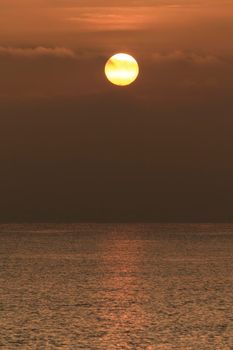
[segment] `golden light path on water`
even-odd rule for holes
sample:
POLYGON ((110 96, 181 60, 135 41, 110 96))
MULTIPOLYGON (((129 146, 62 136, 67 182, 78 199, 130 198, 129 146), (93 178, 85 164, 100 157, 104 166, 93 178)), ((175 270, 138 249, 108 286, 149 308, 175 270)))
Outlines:
POLYGON ((132 84, 137 78, 139 74, 139 66, 135 58, 130 55, 123 53, 120 53, 113 55, 107 62, 105 66, 105 74, 107 78, 112 84, 120 86, 126 86, 132 84))

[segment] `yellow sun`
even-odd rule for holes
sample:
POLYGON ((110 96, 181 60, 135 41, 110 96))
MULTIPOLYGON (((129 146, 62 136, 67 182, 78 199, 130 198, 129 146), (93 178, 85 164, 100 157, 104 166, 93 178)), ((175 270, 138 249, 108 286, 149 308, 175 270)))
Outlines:
POLYGON ((134 82, 137 78, 139 73, 139 66, 136 60, 131 56, 127 54, 122 53, 118 53, 111 57, 107 62, 105 66, 105 74, 108 80, 112 83, 119 86, 125 86, 129 85, 134 82))

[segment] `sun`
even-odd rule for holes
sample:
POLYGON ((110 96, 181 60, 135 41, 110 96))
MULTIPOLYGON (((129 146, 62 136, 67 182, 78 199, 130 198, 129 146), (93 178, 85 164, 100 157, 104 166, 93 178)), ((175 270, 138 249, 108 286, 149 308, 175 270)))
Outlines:
POLYGON ((120 86, 126 86, 132 84, 137 78, 139 74, 139 66, 135 58, 130 55, 123 53, 120 53, 113 55, 107 62, 105 66, 105 74, 107 78, 112 84, 120 86))

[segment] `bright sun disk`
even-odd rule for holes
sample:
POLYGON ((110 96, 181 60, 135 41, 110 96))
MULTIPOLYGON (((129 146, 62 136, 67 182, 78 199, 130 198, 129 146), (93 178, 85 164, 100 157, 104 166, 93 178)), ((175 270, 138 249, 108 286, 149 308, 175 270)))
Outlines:
POLYGON ((129 85, 134 82, 137 78, 139 74, 139 66, 136 60, 131 56, 127 54, 123 53, 120 53, 113 55, 107 62, 105 66, 105 74, 108 80, 115 85, 121 86, 125 86, 129 85))

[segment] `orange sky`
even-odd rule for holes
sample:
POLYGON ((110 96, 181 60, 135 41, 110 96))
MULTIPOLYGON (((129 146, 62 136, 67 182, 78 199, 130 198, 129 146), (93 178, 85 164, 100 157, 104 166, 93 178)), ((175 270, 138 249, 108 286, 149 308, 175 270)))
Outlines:
MULTIPOLYGON (((25 95, 29 93, 34 95, 79 94, 80 84, 84 92, 105 89, 100 76, 90 86, 89 79, 89 74, 99 74, 105 59, 112 53, 124 51, 134 54, 149 67, 152 63, 154 70, 162 64, 167 64, 170 68, 172 61, 191 62, 196 66, 198 61, 200 67, 205 63, 207 72, 215 62, 216 68, 229 69, 225 65, 232 63, 233 9, 233 1, 149 1, 111 1, 111 6, 105 1, 96 1, 22 0, 0 0, 0 21, 1 25, 0 38, 0 60, 4 61, 0 95, 25 95), (55 76, 55 85, 45 79, 49 75, 50 63, 59 70, 55 76), (73 80, 68 70, 73 64, 77 70, 81 69, 82 73, 78 80, 75 75, 73 80), (24 81, 23 88, 20 83, 20 90, 14 82, 14 74, 24 81), (36 87, 30 79, 38 79, 37 73, 40 77, 39 83, 36 87), (66 76, 71 85, 67 92, 66 81, 66 76), (65 80, 65 92, 61 83, 65 80), (28 67, 32 72, 28 75, 28 67), (15 69, 10 69, 13 63, 15 69)), ((203 77, 203 84, 206 85, 206 79, 214 83, 213 78, 203 77)), ((195 84, 195 77, 191 77, 191 84, 195 84)), ((145 81, 143 89, 149 83, 145 81)))
POLYGON ((110 216, 117 212, 124 216, 133 208, 131 212, 145 218, 149 211, 148 216, 164 220, 180 218, 197 220, 203 218, 232 217, 233 195, 232 181, 233 171, 232 161, 233 155, 232 133, 233 97, 233 0, 146 0, 142 1, 68 0, 0 0, 0 91, 1 141, 0 159, 4 170, 0 184, 0 189, 6 202, 0 205, 3 216, 10 217, 11 203, 16 206, 22 204, 22 210, 33 217, 37 211, 44 215, 44 200, 50 207, 53 214, 70 211, 75 218, 79 209, 84 217, 89 212, 95 216, 110 216), (124 90, 111 86, 104 77, 104 66, 107 59, 115 52, 125 52, 135 55, 140 65, 140 76, 136 83, 124 90), (104 203, 97 204, 100 192, 104 203), (25 202, 21 203, 21 199, 26 196, 25 202), (180 200, 176 203, 177 192, 180 200))

